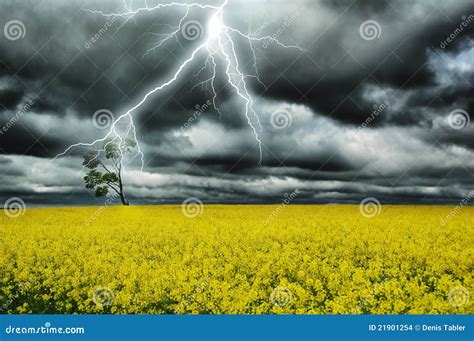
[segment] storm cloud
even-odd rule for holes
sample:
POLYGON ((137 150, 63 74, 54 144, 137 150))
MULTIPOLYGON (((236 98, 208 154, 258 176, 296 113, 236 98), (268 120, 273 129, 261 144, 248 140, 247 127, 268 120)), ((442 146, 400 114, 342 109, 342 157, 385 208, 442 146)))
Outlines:
MULTIPOLYGON (((245 115, 246 103, 229 84, 225 68, 218 67, 215 81, 219 111, 212 105, 214 98, 209 80, 214 74, 206 54, 198 54, 172 85, 150 97, 133 115, 144 156, 144 169, 135 161, 129 165, 125 177, 126 191, 132 203, 178 203, 190 196, 212 203, 278 203, 297 188, 300 192, 294 202, 311 203, 357 203, 365 197, 375 197, 383 203, 457 203, 472 190, 474 170, 474 129, 469 119, 474 112, 474 7, 473 1, 336 1, 230 0, 223 17, 226 24, 253 37, 269 36, 281 43, 270 40, 250 41, 233 32, 239 64, 261 126, 262 162, 253 129, 258 123, 245 115)), ((170 79, 195 48, 209 36, 209 19, 213 12, 208 8, 192 8, 185 18, 200 30, 196 39, 186 39, 181 29, 164 44, 157 46, 187 12, 185 7, 139 11, 135 16, 111 16, 107 14, 135 11, 139 8, 155 6, 166 1, 7 1, 1 2, 0 74, 0 200, 18 196, 30 205, 86 205, 103 203, 83 187, 80 148, 56 159, 69 145, 101 138, 107 131, 94 124, 92 115, 99 110, 107 110, 117 117, 138 103, 148 91, 170 79)), ((223 1, 200 1, 204 5, 219 5, 223 1)))

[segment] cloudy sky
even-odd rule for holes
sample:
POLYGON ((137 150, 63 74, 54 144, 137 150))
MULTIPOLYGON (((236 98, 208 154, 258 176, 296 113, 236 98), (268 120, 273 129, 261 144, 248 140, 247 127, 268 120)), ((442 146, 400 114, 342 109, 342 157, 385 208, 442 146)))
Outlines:
POLYGON ((74 148, 61 157, 53 159, 74 143, 89 143, 108 134, 112 121, 134 108, 130 116, 117 123, 117 131, 128 131, 132 118, 144 160, 129 154, 125 178, 126 194, 132 204, 179 202, 193 196, 205 202, 278 203, 298 189, 295 202, 318 203, 357 203, 370 196, 384 203, 457 203, 474 188, 474 125, 469 121, 474 112, 474 4, 472 0, 432 1, 230 0, 222 9, 222 23, 211 20, 225 0, 199 1, 199 6, 158 6, 168 1, 82 1, 60 0, 25 1, 1 1, 0 65, 0 201, 19 196, 28 205, 83 205, 103 203, 83 187, 82 156, 86 148, 74 148), (154 92, 143 102, 145 94, 162 85, 164 89, 154 92))

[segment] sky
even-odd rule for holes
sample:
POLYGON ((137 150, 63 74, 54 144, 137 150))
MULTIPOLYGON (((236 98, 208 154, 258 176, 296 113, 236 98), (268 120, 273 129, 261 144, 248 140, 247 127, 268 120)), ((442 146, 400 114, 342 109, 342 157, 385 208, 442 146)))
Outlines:
MULTIPOLYGON (((83 186, 82 157, 88 148, 78 146, 62 154, 70 145, 103 139, 110 131, 113 121, 141 103, 131 114, 143 160, 136 154, 128 155, 124 177, 125 194, 132 204, 179 203, 192 196, 206 203, 279 203, 289 197, 293 203, 343 204, 358 203, 368 196, 386 204, 457 204, 474 189, 474 125, 469 121, 474 111, 474 3, 470 0, 435 1, 269 0, 231 0, 223 7, 224 0, 191 2, 144 1, 4 0, 0 8, 0 202, 19 197, 29 206, 67 205, 99 205, 105 201, 83 186), (232 53, 229 71, 224 54, 217 52, 211 60, 208 51, 218 51, 218 40, 226 32, 230 32, 222 50, 232 53), (221 7, 223 20, 216 25, 211 19, 221 7), (169 82, 167 86, 143 99, 152 89, 169 82), (205 48, 192 55, 203 43, 205 48)), ((132 122, 128 118, 117 123, 117 131, 126 131, 132 122)))

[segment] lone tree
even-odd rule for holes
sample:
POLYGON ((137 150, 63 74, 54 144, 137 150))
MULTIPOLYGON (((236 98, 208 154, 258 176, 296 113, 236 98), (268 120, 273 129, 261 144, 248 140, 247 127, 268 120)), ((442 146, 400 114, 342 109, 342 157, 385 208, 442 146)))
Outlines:
POLYGON ((111 189, 119 196, 123 205, 129 205, 129 203, 125 198, 122 177, 123 159, 126 153, 130 153, 132 149, 136 147, 136 142, 129 139, 116 139, 105 140, 102 151, 89 150, 84 156, 83 165, 90 170, 84 178, 86 188, 95 190, 96 197, 101 197, 106 196, 111 189), (101 159, 105 155, 105 160, 101 159))

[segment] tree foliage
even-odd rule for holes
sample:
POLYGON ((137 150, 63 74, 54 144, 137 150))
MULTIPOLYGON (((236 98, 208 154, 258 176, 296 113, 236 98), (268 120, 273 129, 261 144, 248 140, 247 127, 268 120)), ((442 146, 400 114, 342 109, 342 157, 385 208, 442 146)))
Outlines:
POLYGON ((86 153, 83 158, 83 164, 89 171, 84 178, 86 188, 94 190, 97 197, 102 197, 107 195, 111 191, 118 195, 124 205, 128 205, 128 202, 125 198, 123 187, 122 175, 123 161, 124 156, 132 151, 136 146, 136 142, 130 139, 109 139, 105 141, 102 150, 91 150, 86 153))

